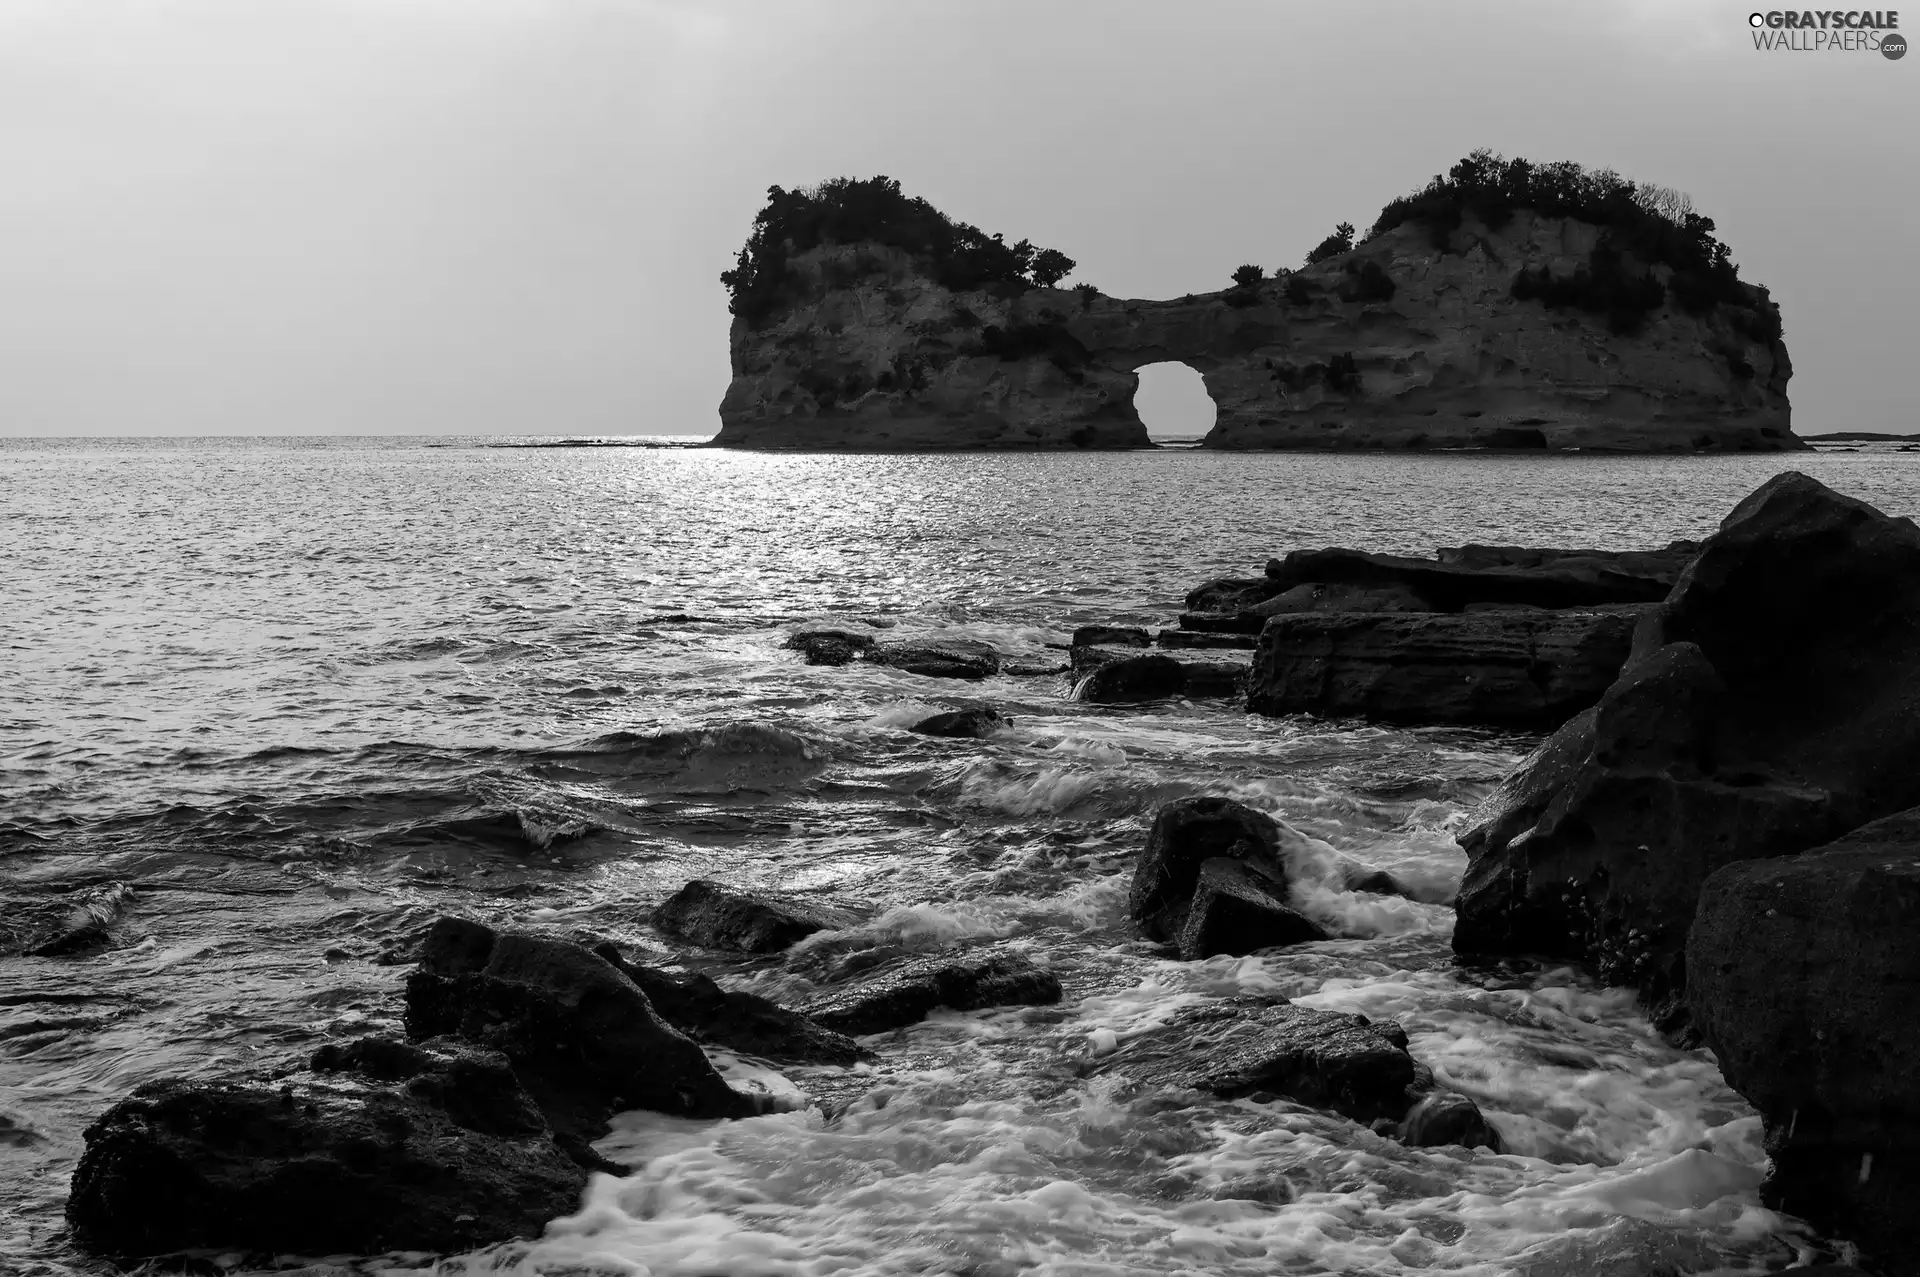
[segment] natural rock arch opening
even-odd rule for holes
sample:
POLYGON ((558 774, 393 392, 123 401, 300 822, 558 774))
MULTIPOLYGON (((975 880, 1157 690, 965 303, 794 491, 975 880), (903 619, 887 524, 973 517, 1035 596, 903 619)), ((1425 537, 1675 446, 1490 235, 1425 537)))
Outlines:
POLYGON ((1217 406, 1209 394, 1200 373, 1187 364, 1175 360, 1148 364, 1137 369, 1138 383, 1133 402, 1136 413, 1152 438, 1199 438, 1213 429, 1217 414, 1217 406))

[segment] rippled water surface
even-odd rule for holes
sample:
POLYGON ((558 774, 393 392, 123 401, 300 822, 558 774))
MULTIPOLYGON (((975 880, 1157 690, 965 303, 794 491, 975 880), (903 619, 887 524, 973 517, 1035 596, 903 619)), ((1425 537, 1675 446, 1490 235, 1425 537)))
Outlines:
MULTIPOLYGON (((1759 1205, 1759 1123, 1703 1054, 1662 1044, 1627 998, 1569 970, 1469 971, 1450 960, 1451 909, 1307 884, 1306 899, 1343 938, 1259 957, 1167 962, 1125 925, 1124 886, 1154 808, 1185 793, 1226 793, 1274 812, 1314 840, 1448 895, 1464 863, 1451 834, 1530 739, 1249 717, 1218 700, 1121 708, 1075 704, 1063 674, 1023 674, 965 686, 874 667, 810 668, 780 645, 795 622, 834 616, 993 642, 1016 664, 1051 669, 1071 628, 1088 622, 1170 623, 1189 587, 1294 548, 1337 544, 1416 553, 1468 541, 1633 548, 1706 535, 1742 495, 1789 465, 1896 514, 1920 514, 1920 455, 1890 453, 1721 458, 1216 455, 765 455, 683 448, 519 449, 462 441, 225 441, 0 443, 0 894, 19 897, 125 880, 136 894, 110 948, 84 957, 0 959, 0 1256, 29 1273, 88 1268, 62 1245, 60 1212, 84 1122, 141 1081, 275 1059, 396 1022, 402 967, 376 961, 445 908, 511 925, 592 931, 671 962, 646 910, 694 874, 835 893, 872 904, 873 930, 924 948, 1000 936, 1053 967, 1068 990, 1060 1007, 946 1015, 880 1040, 873 1090, 833 1122, 808 1109, 718 1125, 630 1114, 602 1147, 638 1172, 594 1182, 581 1209, 538 1240, 446 1262, 447 1271, 580 1274, 1630 1273, 1767 1272, 1818 1241, 1759 1205), (1340 1119, 1287 1104, 1171 1102, 1118 1089, 1097 1058, 1184 1005, 1240 991, 1401 1020, 1419 1057, 1488 1112, 1508 1151, 1410 1150, 1340 1119), (1014 715, 1013 729, 987 742, 929 740, 901 730, 920 714, 980 699, 1014 715)), ((785 998, 811 990, 805 962, 715 965, 723 978, 785 998)), ((419 1259, 361 1257, 307 1271, 418 1269, 419 1259)))

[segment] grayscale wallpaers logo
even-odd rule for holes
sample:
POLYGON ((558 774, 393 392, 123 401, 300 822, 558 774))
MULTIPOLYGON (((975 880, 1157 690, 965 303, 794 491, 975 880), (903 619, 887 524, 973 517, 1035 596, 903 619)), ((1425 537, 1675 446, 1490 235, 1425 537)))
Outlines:
POLYGON ((1877 52, 1889 60, 1898 60, 1906 53, 1907 41, 1898 32, 1899 11, 1782 11, 1750 12, 1749 19, 1755 50, 1802 52, 1877 52))

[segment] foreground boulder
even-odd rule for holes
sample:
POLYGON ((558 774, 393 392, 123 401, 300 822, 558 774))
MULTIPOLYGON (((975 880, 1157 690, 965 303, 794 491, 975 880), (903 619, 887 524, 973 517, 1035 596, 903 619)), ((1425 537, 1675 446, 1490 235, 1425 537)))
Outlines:
POLYGON ((1687 992, 1696 1022, 1728 1082, 1761 1112, 1773 1174, 1763 1191, 1767 1203, 1857 1242, 1899 1271, 1915 1272, 1920 1245, 1920 1085, 1920 846, 1920 810, 1911 810, 1866 825, 1836 842, 1799 856, 1742 861, 1719 868, 1706 881, 1686 947, 1687 992))
POLYGON ((308 1069, 278 1076, 251 1074, 218 1081, 162 1081, 143 1086, 90 1125, 66 1210, 74 1240, 84 1250, 126 1259, 195 1248, 324 1254, 402 1249, 448 1252, 537 1234, 549 1220, 576 1211, 588 1175, 554 1140, 545 1120, 501 1054, 443 1041, 421 1045, 376 1038, 321 1049, 308 1069))
POLYGON ((1047 1005, 1059 1002, 1063 992, 1058 978, 1015 949, 993 948, 964 953, 913 958, 877 969, 857 981, 808 1004, 803 1010, 814 1021, 838 1032, 861 1035, 883 1032, 919 1022, 937 1007, 964 1011, 1011 1005, 1047 1005))
POLYGON ((655 910, 650 921, 664 933, 707 948, 750 953, 778 952, 819 931, 843 929, 858 924, 860 916, 849 910, 779 893, 736 888, 701 878, 690 881, 655 910))
POLYGON ((1630 651, 1636 616, 1631 612, 1546 612, 1492 611, 1457 614, 1304 613, 1275 615, 1262 630, 1248 682, 1248 711, 1270 715, 1304 713, 1398 723, 1479 725, 1515 729, 1552 729, 1595 703, 1616 678, 1630 651))
POLYGON ((1191 961, 1218 955, 1244 956, 1260 949, 1329 939, 1329 932, 1285 903, 1285 885, 1237 860, 1216 857, 1201 863, 1177 942, 1181 958, 1191 961))
POLYGON ((429 929, 420 964, 407 981, 405 1024, 413 1038, 454 1036, 503 1053, 562 1140, 589 1141, 604 1134, 612 1113, 641 1107, 686 1117, 736 1117, 751 1114, 753 1103, 727 1086, 696 1043, 661 1019, 635 983, 599 955, 563 940, 494 931, 477 923, 443 916, 429 929))
POLYGON ((726 989, 702 973, 673 974, 626 961, 613 944, 600 944, 593 950, 636 984, 659 1016, 703 1046, 723 1047, 772 1060, 795 1063, 849 1065, 871 1057, 871 1053, 844 1034, 826 1028, 809 1017, 751 993, 726 989))
POLYGON ((1765 483, 1732 512, 1637 634, 1634 658, 1595 708, 1569 721, 1489 798, 1460 842, 1469 854, 1453 946, 1462 953, 1533 952, 1594 962, 1609 981, 1634 984, 1666 1004, 1687 979, 1683 950, 1703 882, 1722 864, 1804 851, 1874 818, 1920 804, 1920 529, 1794 472, 1765 483))
MULTIPOLYGON (((1243 867, 1258 876, 1258 882, 1269 885, 1275 904, 1286 898, 1287 875, 1278 825, 1263 813, 1227 798, 1204 796, 1179 799, 1159 809, 1137 862, 1129 893, 1128 913, 1151 939, 1177 942, 1185 929, 1205 865, 1216 860, 1243 867)), ((1227 875, 1218 867, 1209 892, 1230 895, 1227 875)))

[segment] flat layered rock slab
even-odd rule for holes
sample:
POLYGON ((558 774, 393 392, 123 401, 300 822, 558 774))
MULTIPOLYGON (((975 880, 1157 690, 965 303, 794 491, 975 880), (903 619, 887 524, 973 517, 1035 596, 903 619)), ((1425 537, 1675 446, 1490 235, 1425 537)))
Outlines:
POLYGON ((1058 978, 1015 949, 990 949, 957 955, 931 955, 879 969, 855 982, 801 1008, 816 1023, 842 1033, 856 1035, 879 1033, 917 1023, 938 1008, 964 1011, 1011 1005, 1049 1005, 1059 1002, 1063 990, 1058 978))
POLYGON ((1303 713, 1407 724, 1474 725, 1523 730, 1551 730, 1597 702, 1618 675, 1630 651, 1637 612, 1629 609, 1587 612, 1488 611, 1451 614, 1306 613, 1278 616, 1268 621, 1253 658, 1248 687, 1248 710, 1270 716, 1303 713))

